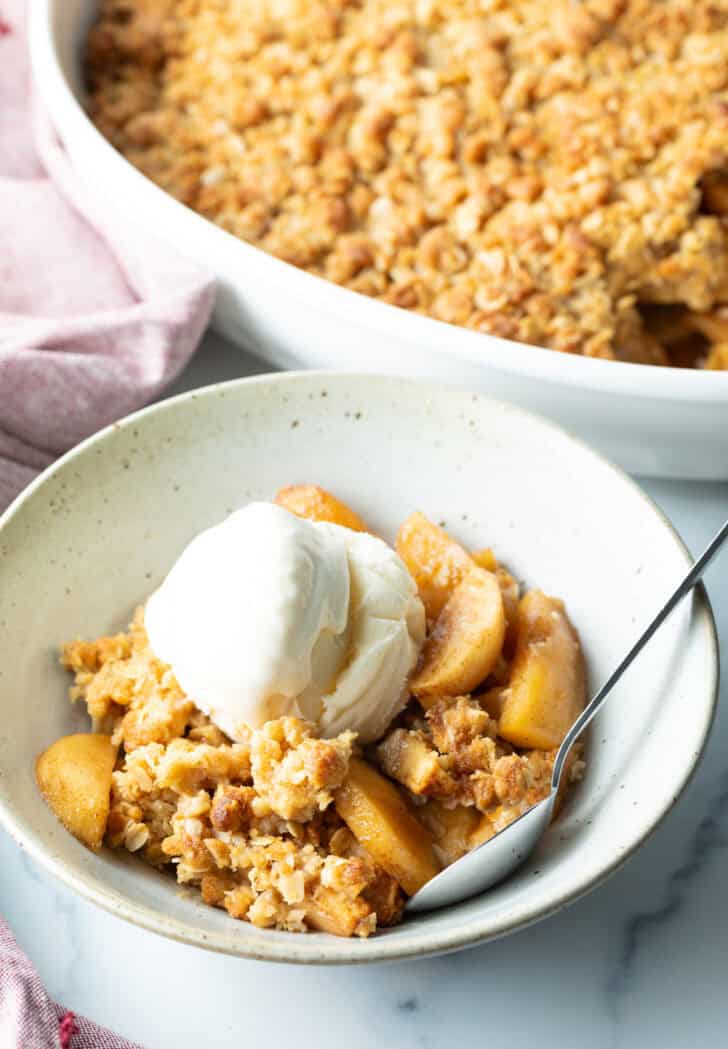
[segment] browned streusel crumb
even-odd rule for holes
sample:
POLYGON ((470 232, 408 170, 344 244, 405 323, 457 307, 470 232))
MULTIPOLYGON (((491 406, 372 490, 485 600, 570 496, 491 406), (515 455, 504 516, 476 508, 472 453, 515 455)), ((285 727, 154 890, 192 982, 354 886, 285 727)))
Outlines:
POLYGON ((166 743, 184 734, 187 725, 196 714, 193 702, 182 692, 170 668, 155 658, 151 651, 143 624, 143 609, 138 608, 128 634, 99 639, 95 642, 76 641, 63 646, 62 665, 75 673, 75 683, 70 692, 72 700, 83 698, 96 727, 111 734, 115 743, 122 743, 127 752, 151 742, 166 743))
MULTIPOLYGON (((500 831, 549 794, 556 751, 529 750, 522 753, 502 753, 505 741, 499 741, 494 751, 489 750, 491 763, 469 772, 471 749, 438 752, 422 730, 404 735, 396 728, 379 747, 379 756, 384 770, 413 793, 415 801, 420 802, 417 814, 433 836, 435 855, 445 867, 500 831), (413 737, 420 754, 423 747, 447 772, 418 791, 414 780, 405 774, 409 759, 407 755, 413 737)), ((578 743, 570 756, 555 810, 556 815, 571 787, 583 774, 582 747, 578 743)), ((454 713, 476 703, 460 699, 452 709, 454 713)), ((446 740, 441 736, 441 746, 446 740)))
POLYGON ((324 810, 332 802, 332 791, 341 785, 346 774, 354 736, 352 732, 343 733, 334 740, 322 740, 313 737, 311 726, 293 718, 283 718, 267 723, 253 738, 251 761, 253 782, 258 793, 267 800, 272 810, 285 819, 303 822, 311 820, 316 812, 324 810))
POLYGON ((427 0, 275 0, 103 0, 86 55, 90 114, 100 129, 129 160, 167 191, 238 237, 309 271, 384 301, 479 331, 586 356, 641 362, 728 367, 726 321, 719 336, 703 330, 728 298, 728 173, 728 7, 713 0, 427 0), (674 303, 691 322, 688 342, 662 341, 644 320, 645 306, 674 303))
POLYGON ((377 756, 384 771, 405 786, 414 794, 437 799, 451 805, 474 805, 483 812, 488 812, 496 801, 493 772, 500 756, 510 751, 509 745, 497 739, 497 724, 480 706, 476 700, 464 696, 440 700, 430 707, 419 727, 410 730, 397 728, 391 731, 377 748, 377 756))
POLYGON ((297 931, 315 928, 347 936, 369 936, 378 925, 392 924, 400 915, 405 898, 395 879, 375 864, 358 844, 341 836, 346 829, 330 801, 346 775, 354 734, 346 732, 331 740, 315 739, 311 725, 292 718, 269 722, 242 742, 232 742, 184 697, 169 668, 154 658, 144 630, 142 609, 137 612, 129 634, 66 645, 62 662, 77 675, 71 696, 85 699, 95 718, 123 745, 112 782, 106 844, 136 853, 156 867, 172 866, 180 883, 198 886, 203 900, 255 925, 297 931), (330 841, 339 834, 339 849, 331 850, 330 841))

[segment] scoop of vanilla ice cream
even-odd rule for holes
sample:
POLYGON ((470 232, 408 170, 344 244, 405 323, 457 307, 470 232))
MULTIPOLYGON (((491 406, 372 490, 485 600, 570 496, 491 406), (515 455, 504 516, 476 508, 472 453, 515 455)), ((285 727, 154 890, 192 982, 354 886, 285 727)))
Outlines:
POLYGON ((401 558, 382 540, 368 533, 356 532, 336 525, 320 523, 315 526, 335 539, 343 539, 347 549, 350 585, 349 616, 349 641, 346 658, 331 689, 323 695, 318 722, 324 736, 333 736, 347 729, 358 732, 362 743, 380 738, 407 700, 406 682, 418 658, 425 633, 425 613, 413 580, 401 558))
POLYGON ((425 615, 413 581, 400 557, 381 539, 331 524, 304 520, 271 503, 252 503, 191 541, 145 608, 145 623, 151 646, 158 658, 171 666, 181 687, 210 718, 233 739, 243 737, 246 726, 259 727, 268 720, 285 715, 301 716, 315 723, 324 737, 352 728, 364 743, 379 738, 406 701, 406 683, 424 639, 425 615))

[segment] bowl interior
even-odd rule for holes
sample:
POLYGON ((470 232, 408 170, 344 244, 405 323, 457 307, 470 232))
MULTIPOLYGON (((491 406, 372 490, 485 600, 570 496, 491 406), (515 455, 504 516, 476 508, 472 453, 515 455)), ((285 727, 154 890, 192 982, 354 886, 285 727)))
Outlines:
POLYGON ((521 580, 563 597, 585 643, 592 685, 604 678, 686 569, 688 557, 679 539, 645 496, 620 472, 556 427, 518 410, 480 397, 382 377, 289 373, 211 387, 146 410, 92 438, 48 472, 5 514, 0 530, 0 817, 19 841, 66 882, 117 914, 179 939, 235 954, 300 961, 365 961, 449 949, 504 933, 558 908, 604 877, 642 840, 673 802, 700 754, 713 712, 717 658, 710 610, 701 595, 676 613, 625 677, 592 729, 586 778, 534 857, 508 881, 457 907, 412 919, 367 941, 348 942, 317 933, 303 937, 254 929, 213 910, 137 860, 106 851, 93 856, 61 828, 40 799, 33 778, 33 757, 60 734, 82 730, 88 720, 66 700, 67 677, 57 664, 57 648, 64 640, 123 628, 135 605, 156 586, 189 538, 249 500, 271 497, 278 486, 303 480, 323 484, 348 501, 390 541, 404 516, 420 508, 470 546, 489 545, 521 580))

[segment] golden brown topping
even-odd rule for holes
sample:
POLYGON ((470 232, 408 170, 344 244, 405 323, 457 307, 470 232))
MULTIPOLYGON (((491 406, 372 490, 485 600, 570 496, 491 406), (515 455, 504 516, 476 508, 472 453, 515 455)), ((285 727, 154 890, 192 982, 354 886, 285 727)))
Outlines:
POLYGON ((298 266, 374 297, 482 332, 596 358, 723 367, 723 352, 672 356, 643 326, 645 304, 674 303, 703 314, 725 301, 728 255, 724 218, 728 205, 728 17, 714 0, 555 0, 516 0, 485 5, 475 0, 404 0, 395 8, 386 0, 329 4, 299 0, 243 0, 233 5, 207 0, 102 0, 85 56, 91 115, 103 133, 148 177, 223 228, 298 266))
POLYGON ((346 775, 354 735, 348 731, 331 740, 320 740, 312 737, 313 726, 292 718, 283 718, 268 723, 254 735, 251 745, 251 770, 256 791, 268 804, 273 812, 287 820, 306 821, 328 806, 336 789, 341 785, 346 775))
POLYGON ((228 785, 219 785, 216 790, 212 800, 210 819, 213 829, 217 831, 238 832, 247 828, 252 820, 253 816, 253 800, 255 796, 254 788, 228 785))

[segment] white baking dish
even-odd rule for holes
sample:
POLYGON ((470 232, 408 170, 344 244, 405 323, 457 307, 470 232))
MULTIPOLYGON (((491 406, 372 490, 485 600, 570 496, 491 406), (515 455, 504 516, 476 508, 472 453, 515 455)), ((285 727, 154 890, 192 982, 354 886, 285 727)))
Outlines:
POLYGON ((150 230, 214 272, 220 284, 214 324, 230 338, 280 367, 331 367, 348 370, 398 373, 477 389, 546 414, 587 439, 632 472, 656 476, 711 479, 728 479, 728 373, 690 371, 601 361, 554 353, 463 329, 383 304, 313 276, 238 240, 170 197, 138 172, 106 142, 83 113, 80 59, 83 40, 95 7, 94 0, 32 0, 30 34, 31 50, 37 88, 65 145, 89 191, 109 208, 122 209, 129 222, 138 224, 141 235, 150 230))

